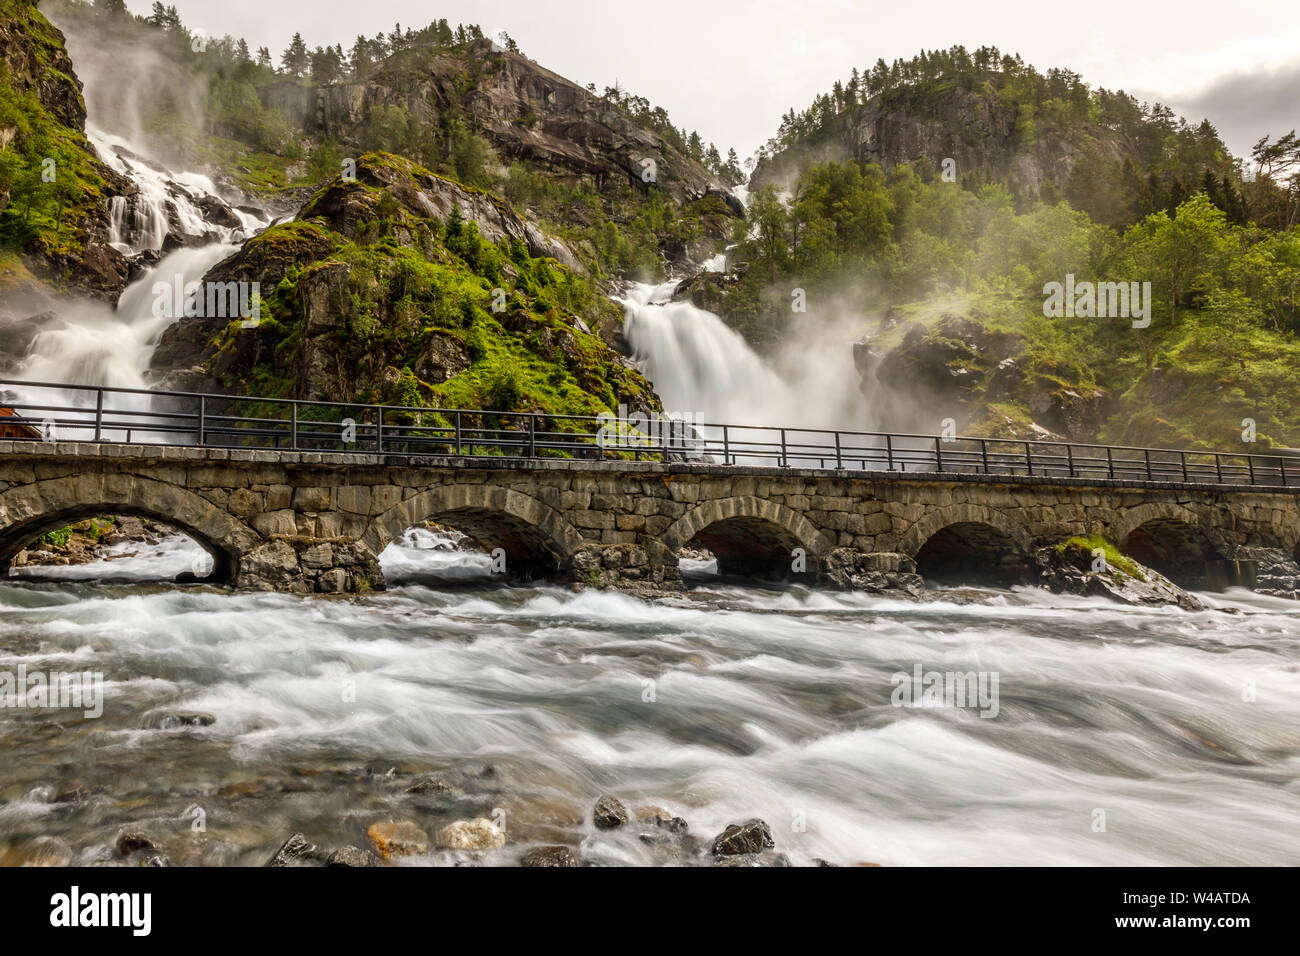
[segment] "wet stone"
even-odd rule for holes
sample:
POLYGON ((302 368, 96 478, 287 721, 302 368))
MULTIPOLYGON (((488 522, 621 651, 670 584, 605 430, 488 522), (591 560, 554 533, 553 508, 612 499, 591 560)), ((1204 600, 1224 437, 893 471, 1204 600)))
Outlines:
POLYGON ((459 795, 464 792, 439 778, 425 777, 406 787, 405 792, 409 794, 438 794, 459 795))
POLYGON ((410 821, 387 822, 374 823, 367 831, 367 835, 383 858, 388 859, 400 856, 423 854, 428 851, 429 841, 427 833, 410 821))
POLYGON ((491 820, 484 818, 457 821, 441 829, 438 834, 439 845, 447 849, 476 851, 502 847, 505 845, 505 835, 491 820))
POLYGON ((717 867, 788 867, 792 865, 788 857, 784 854, 770 854, 749 853, 717 857, 713 865, 717 867))
POLYGON ((147 720, 146 725, 148 729, 173 730, 210 726, 216 722, 216 717, 212 714, 201 712, 162 712, 150 716, 147 720))
POLYGON ((330 867, 374 867, 382 865, 380 859, 374 854, 367 850, 350 845, 338 849, 328 857, 325 866, 330 867))
POLYGON ((752 819, 742 824, 731 824, 720 834, 714 840, 712 851, 715 856, 731 856, 761 853, 765 849, 775 848, 768 824, 759 819, 752 819))
POLYGON ((115 850, 124 857, 139 851, 158 851, 159 847, 152 837, 140 831, 126 830, 119 834, 115 842, 115 850))
POLYGON ((593 810, 593 821, 597 829, 614 829, 627 822, 631 818, 625 806, 613 796, 603 795, 597 800, 593 810))
POLYGON ((264 866, 271 867, 283 867, 309 865, 315 862, 316 847, 312 844, 300 833, 294 833, 285 842, 267 862, 264 866))
POLYGON ((524 854, 519 864, 524 867, 575 867, 579 866, 577 859, 568 847, 559 845, 537 847, 524 854))

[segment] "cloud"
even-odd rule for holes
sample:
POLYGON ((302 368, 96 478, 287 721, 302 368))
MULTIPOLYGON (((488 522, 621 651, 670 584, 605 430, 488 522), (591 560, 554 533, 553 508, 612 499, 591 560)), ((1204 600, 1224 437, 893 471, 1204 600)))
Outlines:
POLYGON ((1207 116, 1236 155, 1246 156, 1256 141, 1265 134, 1275 137, 1300 127, 1300 100, 1296 97, 1300 86, 1300 59, 1277 68, 1231 73, 1217 78, 1192 97, 1179 97, 1168 104, 1194 123, 1207 116))

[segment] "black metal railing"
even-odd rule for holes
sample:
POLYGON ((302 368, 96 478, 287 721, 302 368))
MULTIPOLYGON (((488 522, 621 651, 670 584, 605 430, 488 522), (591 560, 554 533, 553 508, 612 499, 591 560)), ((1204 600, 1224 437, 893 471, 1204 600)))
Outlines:
POLYGON ((0 417, 0 438, 33 441, 131 442, 233 449, 270 449, 414 457, 439 456, 661 461, 911 473, 969 474, 1300 488, 1300 457, 1069 443, 724 424, 618 421, 611 417, 393 406, 0 380, 0 405, 13 414, 0 417))

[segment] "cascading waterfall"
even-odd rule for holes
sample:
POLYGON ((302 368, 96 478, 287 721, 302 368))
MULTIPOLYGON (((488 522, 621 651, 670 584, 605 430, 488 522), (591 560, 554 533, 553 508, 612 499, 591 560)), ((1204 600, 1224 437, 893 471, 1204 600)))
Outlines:
POLYGON ((622 303, 626 311, 624 335, 632 349, 632 357, 653 384, 667 411, 711 423, 770 424, 786 418, 797 397, 788 384, 747 345, 743 338, 714 315, 687 302, 670 301, 677 282, 658 285, 638 284, 630 288, 622 303))
MULTIPOLYGON (((151 357, 164 330, 177 319, 171 310, 155 309, 155 284, 162 282, 171 287, 200 279, 211 267, 237 250, 238 244, 267 225, 267 221, 242 210, 226 208, 210 178, 194 173, 175 174, 148 159, 120 138, 89 127, 87 135, 105 162, 132 181, 139 191, 128 197, 114 197, 110 206, 113 245, 126 255, 163 254, 123 292, 115 308, 95 301, 60 302, 35 332, 20 363, 7 371, 9 377, 29 381, 147 389, 151 357), (211 223, 205 216, 200 202, 217 203, 240 223, 238 227, 211 223), (190 243, 163 253, 174 223, 184 242, 190 243)), ((13 403, 67 405, 68 395, 35 388, 14 388, 13 403)), ((113 405, 120 411, 148 411, 151 404, 147 396, 118 396, 113 405)), ((148 432, 133 432, 133 440, 150 440, 148 432)), ((86 407, 94 402, 88 394, 78 403, 86 407)))
MULTIPOLYGON (((835 333, 811 329, 778 350, 771 361, 757 354, 741 336, 714 314, 685 301, 671 301, 678 282, 657 285, 633 284, 620 301, 625 310, 624 333, 634 360, 650 380, 668 413, 696 422, 757 426, 785 426, 797 429, 871 430, 875 425, 861 392, 849 342, 835 333)), ((714 438, 713 430, 704 429, 705 434, 714 438)))
POLYGON ((265 226, 265 222, 241 209, 230 209, 230 213, 241 223, 238 227, 210 223, 199 203, 206 197, 216 198, 218 190, 209 177, 190 172, 175 173, 146 158, 122 138, 88 126, 87 136, 103 160, 113 169, 132 180, 138 191, 130 196, 116 196, 110 201, 111 243, 126 255, 162 249, 174 217, 181 234, 200 237, 215 235, 219 241, 228 242, 247 237, 265 226))

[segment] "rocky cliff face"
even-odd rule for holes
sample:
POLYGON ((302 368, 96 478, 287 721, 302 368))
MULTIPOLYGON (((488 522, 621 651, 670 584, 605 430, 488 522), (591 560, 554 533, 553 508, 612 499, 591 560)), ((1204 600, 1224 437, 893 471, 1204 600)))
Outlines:
MULTIPOLYGON (((806 164, 850 159, 876 163, 887 169, 899 164, 927 161, 939 172, 945 159, 953 159, 957 178, 972 174, 1005 184, 1014 191, 1039 196, 1046 185, 1062 190, 1082 150, 1071 138, 1050 132, 1023 146, 1017 131, 1017 112, 989 93, 956 87, 940 93, 913 96, 898 92, 874 97, 863 105, 833 117, 829 134, 814 144, 802 144, 760 161, 751 177, 751 190, 770 183, 780 185, 792 182, 806 164)), ((1103 158, 1119 162, 1132 153, 1119 136, 1098 128, 1092 140, 1103 158)))
POLYGON ((5 0, 0 5, 0 59, 6 69, 0 79, 0 92, 18 114, 10 124, 0 123, 0 150, 16 152, 26 174, 44 173, 40 181, 50 194, 47 224, 38 209, 35 226, 26 202, 18 224, 19 209, 9 204, 9 193, 0 186, 0 213, 11 217, 10 235, 19 237, 31 272, 66 287, 106 299, 114 299, 126 285, 129 269, 124 257, 108 244, 107 197, 129 191, 132 184, 102 163, 85 137, 85 106, 81 87, 61 34, 26 0, 5 0), (53 195, 61 176, 63 183, 76 183, 78 188, 63 190, 57 200, 53 195))
POLYGON ((268 89, 263 97, 304 129, 345 143, 365 145, 364 127, 380 108, 401 105, 419 128, 439 128, 445 118, 454 118, 485 136, 501 157, 526 159, 556 175, 586 180, 599 189, 616 180, 642 187, 648 161, 652 162, 654 182, 680 204, 712 193, 729 199, 738 214, 744 212, 721 181, 704 167, 678 151, 655 132, 643 128, 595 94, 516 53, 501 50, 486 39, 473 44, 466 55, 446 53, 431 58, 426 68, 414 69, 400 62, 388 63, 371 79, 313 89, 287 82, 268 89))
POLYGON ((342 401, 384 401, 395 404, 593 414, 621 403, 647 411, 656 405, 649 383, 603 339, 617 329, 621 313, 583 274, 573 252, 497 198, 430 173, 412 162, 383 153, 361 156, 355 180, 335 179, 310 199, 293 222, 272 226, 208 273, 207 282, 258 282, 263 314, 255 327, 226 316, 186 318, 168 328, 154 356, 154 374, 165 386, 342 401))
POLYGON ((982 318, 945 315, 930 326, 914 322, 901 328, 901 341, 879 334, 854 344, 854 358, 865 398, 898 429, 937 433, 942 419, 953 418, 961 435, 1034 440, 1053 438, 1092 443, 1115 408, 1115 400, 1106 390, 1062 377, 1062 370, 1038 367, 1026 353, 1025 342, 1018 334, 989 328, 982 318))

